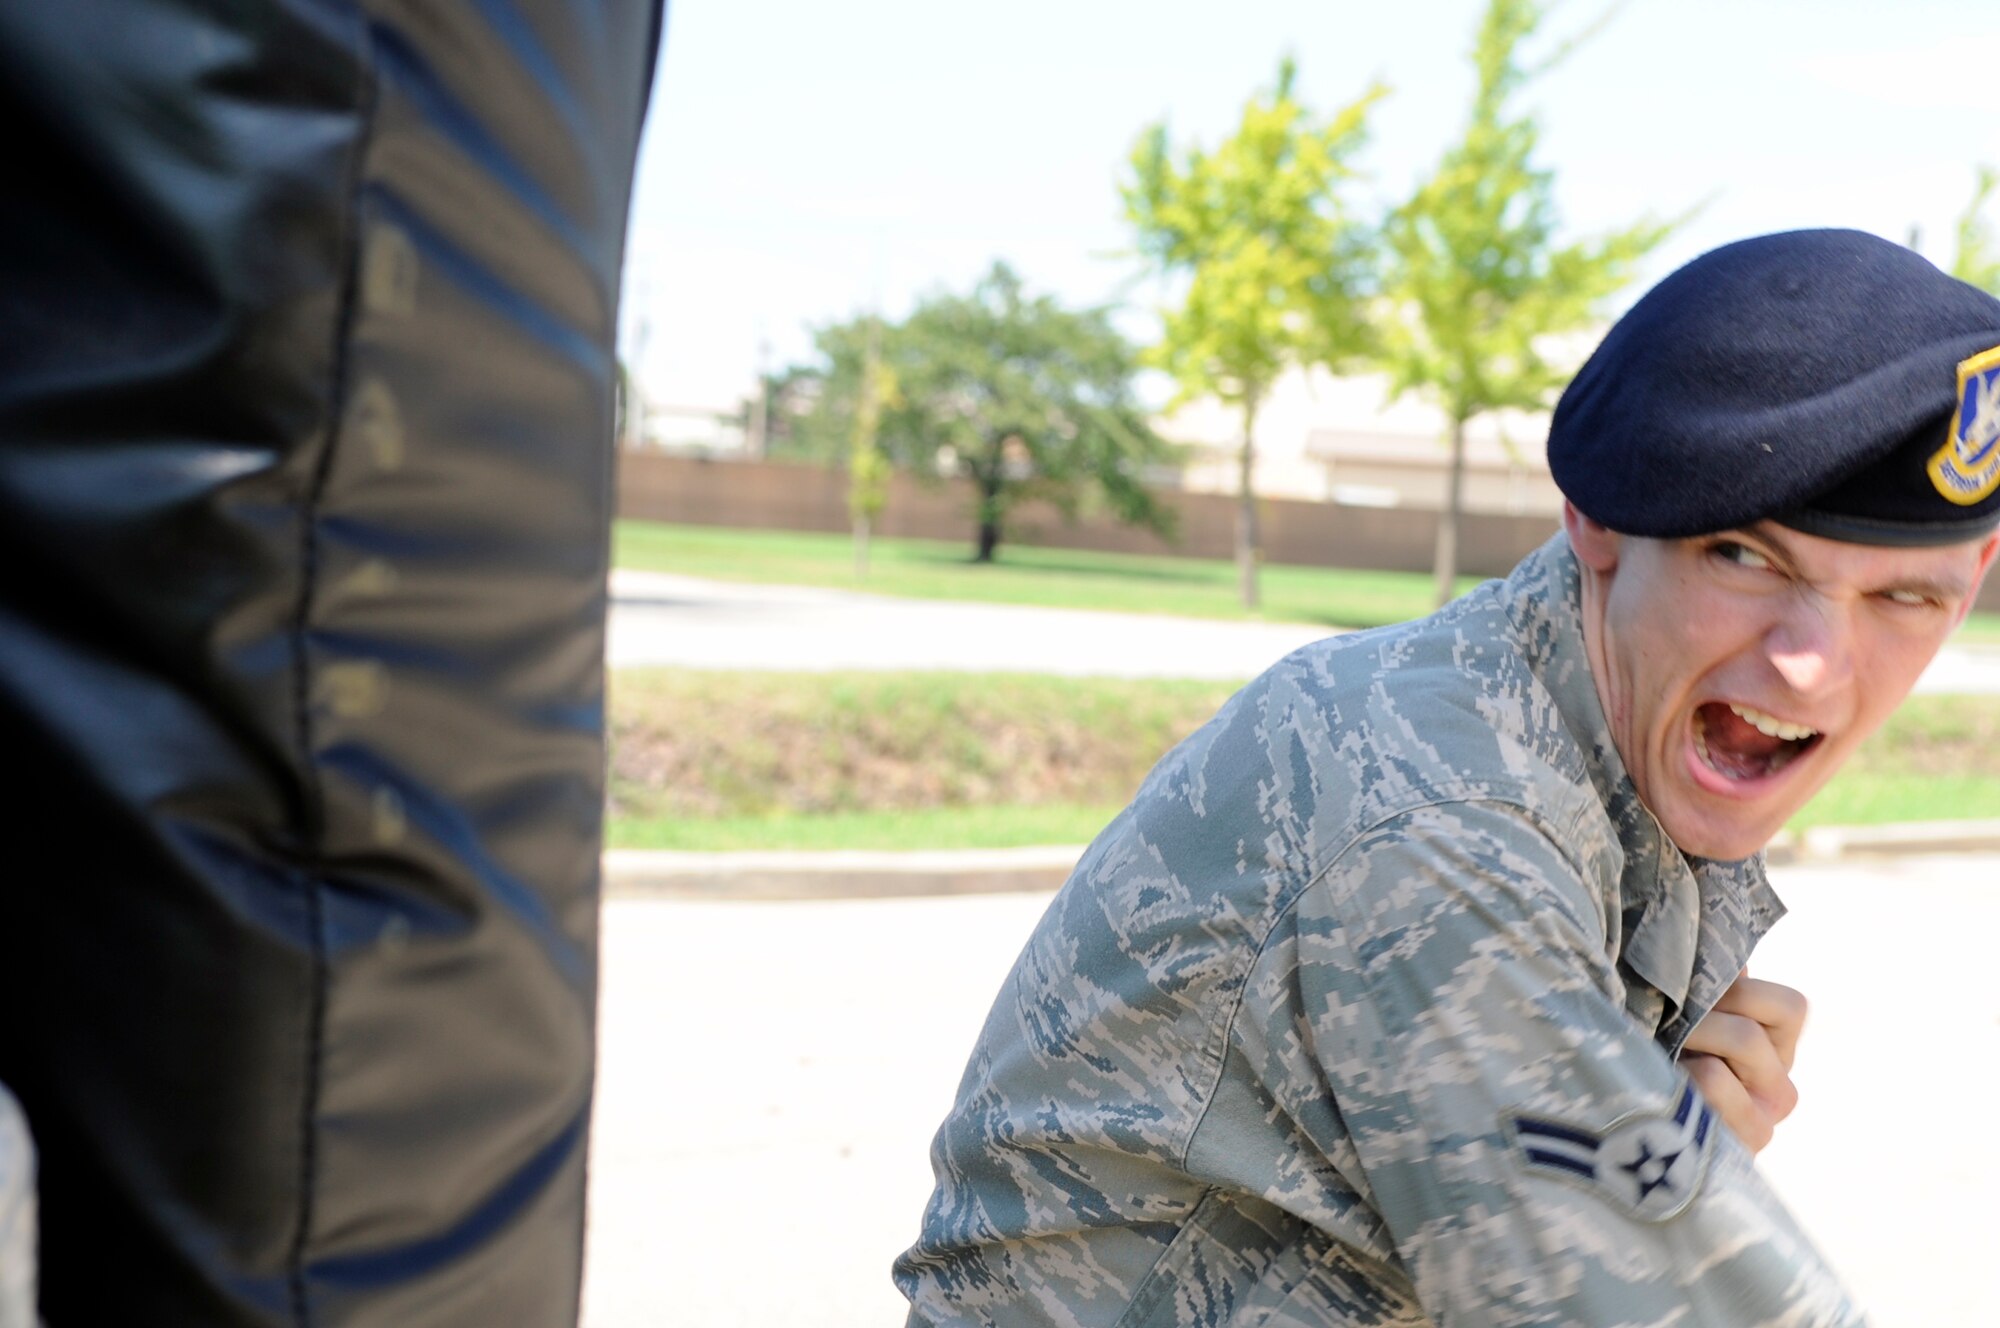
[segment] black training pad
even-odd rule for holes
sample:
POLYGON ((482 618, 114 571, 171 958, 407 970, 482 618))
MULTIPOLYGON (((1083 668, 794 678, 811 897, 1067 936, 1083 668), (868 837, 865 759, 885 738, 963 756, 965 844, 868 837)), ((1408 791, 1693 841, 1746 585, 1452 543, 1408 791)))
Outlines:
POLYGON ((555 1325, 575 1322, 591 1087, 603 725, 602 648, 616 288, 633 156, 658 24, 650 0, 242 0, 35 0, 0 5, 0 102, 11 140, 0 214, 0 755, 8 775, 6 868, 0 876, 0 1078, 23 1099, 42 1154, 43 1313, 53 1325, 555 1325))

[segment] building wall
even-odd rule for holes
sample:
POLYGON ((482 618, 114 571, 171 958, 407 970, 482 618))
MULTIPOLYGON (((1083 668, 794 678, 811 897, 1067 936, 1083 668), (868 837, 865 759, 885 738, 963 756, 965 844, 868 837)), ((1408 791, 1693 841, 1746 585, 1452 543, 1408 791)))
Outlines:
MULTIPOLYGON (((1552 520, 1560 517, 1562 496, 1546 469, 1468 464, 1462 479, 1462 503, 1465 510, 1542 516, 1552 520)), ((1326 482, 1331 489, 1378 489, 1395 494, 1398 506, 1438 509, 1445 505, 1449 475, 1443 463, 1405 462, 1341 457, 1326 464, 1326 482)))
MULTIPOLYGON (((1255 461, 1258 492, 1269 496, 1321 501, 1349 492, 1373 491, 1367 504, 1420 508, 1444 505, 1450 424, 1435 406, 1416 393, 1392 399, 1384 374, 1333 376, 1319 368, 1287 371, 1272 387, 1257 415, 1255 461)), ((1508 410, 1483 414, 1466 423, 1464 510, 1555 516, 1561 509, 1544 459, 1549 414, 1508 410)), ((1180 486, 1193 492, 1234 493, 1243 420, 1234 409, 1205 397, 1154 420, 1162 434, 1192 449, 1180 486)))

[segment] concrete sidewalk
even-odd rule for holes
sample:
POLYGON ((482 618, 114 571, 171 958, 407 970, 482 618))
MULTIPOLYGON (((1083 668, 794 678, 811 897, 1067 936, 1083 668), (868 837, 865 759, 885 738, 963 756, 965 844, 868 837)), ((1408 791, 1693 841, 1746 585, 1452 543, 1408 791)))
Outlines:
MULTIPOLYGON (((914 1237, 931 1182, 925 1147, 947 1108, 987 1008, 1049 896, 1041 893, 810 902, 692 902, 615 893, 604 908, 601 1035, 584 1328, 879 1328, 904 1319, 888 1264, 914 1237)), ((1993 936, 2000 935, 2000 853, 1783 866, 1774 877, 1792 912, 1758 952, 1756 971, 1804 990, 1815 1004, 1796 1070, 1803 1103, 1759 1164, 1885 1328, 2000 1324, 2000 1284, 1988 1273, 1994 1248, 1992 1191, 2000 1181, 2000 1136, 1989 1120, 2000 1091, 2000 999, 1991 980, 1993 936)))
POLYGON ((1247 680, 1295 648, 1330 634, 1330 628, 1307 624, 1233 622, 1016 605, 909 599, 830 589, 729 583, 622 569, 612 573, 613 593, 607 652, 611 667, 656 664, 709 668, 795 670, 898 669, 1247 680))

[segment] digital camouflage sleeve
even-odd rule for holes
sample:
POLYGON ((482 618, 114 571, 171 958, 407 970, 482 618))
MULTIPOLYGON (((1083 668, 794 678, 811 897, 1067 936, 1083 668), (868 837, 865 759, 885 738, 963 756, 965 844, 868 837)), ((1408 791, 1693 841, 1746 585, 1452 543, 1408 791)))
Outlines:
POLYGON ((4 1085, 0 1085, 0 1328, 34 1328, 37 1243, 35 1156, 26 1121, 16 1100, 4 1085))
POLYGON ((1119 1328, 1540 1325, 1849 1325, 1863 1317, 1672 1058, 1781 912, 1757 860, 1727 865, 1683 858, 1639 803, 1609 738, 1583 656, 1575 563, 1560 536, 1515 570, 1423 622, 1320 642, 1281 662, 1160 763, 1130 807, 1093 844, 1035 932, 996 1002, 932 1152, 937 1183, 918 1241, 894 1269, 917 1325, 1115 1325, 1119 1328))

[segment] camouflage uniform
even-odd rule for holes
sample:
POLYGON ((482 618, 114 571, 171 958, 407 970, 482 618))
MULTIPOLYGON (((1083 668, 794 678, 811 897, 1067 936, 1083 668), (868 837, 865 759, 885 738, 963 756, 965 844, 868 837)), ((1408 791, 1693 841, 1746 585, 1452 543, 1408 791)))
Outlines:
POLYGON ((1730 864, 1685 859, 1641 805, 1608 733, 1584 654, 1576 562, 1560 535, 1515 569, 1423 622, 1317 642, 1276 665, 1166 758, 1087 853, 1026 946, 991 1013, 932 1154, 938 1182, 917 1243, 894 1269, 917 1325, 1545 1325, 1858 1324, 1862 1316, 1674 1062, 1674 1054, 1782 911, 1758 859, 1730 864))
POLYGON ((36 1256, 35 1155, 24 1115, 10 1092, 0 1084, 0 1328, 34 1328, 35 1322, 36 1256))

